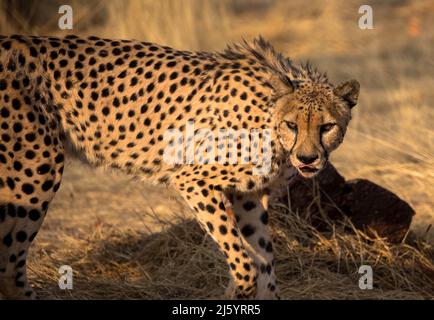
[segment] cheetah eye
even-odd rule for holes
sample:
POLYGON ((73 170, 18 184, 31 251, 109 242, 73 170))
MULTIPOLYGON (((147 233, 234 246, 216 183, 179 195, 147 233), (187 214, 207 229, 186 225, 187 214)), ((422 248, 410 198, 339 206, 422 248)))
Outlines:
POLYGON ((331 131, 336 125, 335 123, 328 123, 321 126, 321 132, 323 133, 331 131))
POLYGON ((296 131, 298 127, 296 126, 298 125, 290 121, 285 121, 285 123, 288 128, 289 129, 293 131, 296 131))

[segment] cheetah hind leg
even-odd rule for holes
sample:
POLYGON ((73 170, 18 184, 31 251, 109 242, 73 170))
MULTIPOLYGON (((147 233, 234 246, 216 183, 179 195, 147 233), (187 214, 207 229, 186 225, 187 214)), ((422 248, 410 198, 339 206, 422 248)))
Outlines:
POLYGON ((41 224, 46 211, 42 211, 38 208, 20 206, 9 203, 0 205, 0 293, 5 299, 16 300, 36 299, 37 297, 33 289, 29 284, 27 277, 27 257, 30 245, 36 236, 41 224))

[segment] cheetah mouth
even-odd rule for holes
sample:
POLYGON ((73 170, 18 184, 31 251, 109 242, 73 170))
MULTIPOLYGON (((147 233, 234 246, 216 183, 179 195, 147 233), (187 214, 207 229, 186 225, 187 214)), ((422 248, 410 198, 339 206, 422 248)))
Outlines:
POLYGON ((298 169, 301 175, 306 178, 310 178, 316 175, 316 174, 321 170, 312 166, 299 166, 298 169))
POLYGON ((316 168, 311 166, 300 166, 299 169, 301 172, 306 173, 316 173, 320 170, 316 168))

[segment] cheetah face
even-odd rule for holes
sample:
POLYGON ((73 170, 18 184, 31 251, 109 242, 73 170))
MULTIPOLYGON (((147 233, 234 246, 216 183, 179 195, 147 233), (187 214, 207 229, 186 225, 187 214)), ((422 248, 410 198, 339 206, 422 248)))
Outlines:
POLYGON ((351 109, 356 105, 359 92, 359 82, 352 80, 334 88, 330 85, 320 84, 303 84, 280 97, 276 102, 278 112, 277 121, 277 131, 280 143, 284 150, 289 164, 295 167, 303 177, 310 178, 316 175, 323 169, 329 158, 331 152, 337 148, 342 142, 349 122, 351 118, 351 109))

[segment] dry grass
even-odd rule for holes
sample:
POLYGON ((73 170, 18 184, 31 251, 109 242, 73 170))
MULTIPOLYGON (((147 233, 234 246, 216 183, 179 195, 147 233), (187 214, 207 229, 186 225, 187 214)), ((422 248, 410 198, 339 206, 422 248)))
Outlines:
POLYGON ((289 208, 281 205, 280 210, 274 213, 275 230, 277 247, 278 273, 280 277, 283 297, 293 299, 299 298, 312 299, 414 299, 433 298, 432 291, 434 287, 434 266, 432 262, 433 254, 431 246, 425 247, 425 243, 419 243, 418 250, 413 246, 405 244, 392 245, 385 242, 380 238, 372 238, 361 232, 354 229, 348 221, 334 226, 334 230, 328 234, 320 233, 310 226, 308 222, 295 213, 288 215, 289 208), (374 290, 363 291, 358 288, 358 281, 361 275, 357 273, 361 265, 368 265, 372 267, 374 274, 374 290), (354 234, 350 235, 342 230, 350 228, 354 234))
MULTIPOLYGON (((350 78, 357 78, 362 84, 361 99, 344 144, 333 157, 332 162, 346 178, 367 178, 391 190, 410 203, 417 212, 412 228, 414 242, 391 245, 379 239, 368 239, 361 233, 349 235, 342 232, 343 226, 337 226, 331 234, 320 234, 283 204, 273 211, 273 229, 277 246, 277 269, 283 298, 360 299, 434 299, 434 231, 425 232, 434 221, 434 94, 431 89, 434 85, 434 41, 434 7, 431 1, 373 1, 375 30, 363 31, 357 28, 359 1, 310 1, 308 7, 305 1, 269 0, 206 1, 196 0, 179 1, 115 0, 108 1, 73 0, 76 23, 74 33, 99 35, 116 38, 136 38, 168 44, 178 48, 208 50, 223 48, 226 43, 261 34, 272 41, 277 48, 296 59, 309 59, 327 72, 335 83, 350 78), (374 290, 363 291, 358 288, 358 266, 369 263, 374 269, 374 290)), ((67 170, 63 185, 51 208, 46 222, 35 244, 30 261, 30 277, 42 297, 59 299, 130 298, 162 299, 181 298, 220 298, 227 281, 226 268, 214 245, 191 220, 190 212, 170 191, 140 184, 125 177, 102 173, 73 163, 67 170), (74 291, 60 291, 57 285, 57 267, 70 264, 75 272, 74 291)), ((5 8, 6 1, 0 0, 0 33, 63 34, 55 28, 57 7, 45 1, 35 1, 26 15, 16 8, 5 8)))
MULTIPOLYGON (((85 226, 79 221, 83 217, 72 219, 73 230, 65 230, 65 224, 53 230, 45 229, 37 243, 37 256, 33 256, 31 262, 31 274, 42 297, 53 299, 174 299, 178 298, 195 299, 220 299, 228 280, 225 263, 212 241, 200 228, 188 211, 179 210, 161 215, 151 209, 138 215, 134 226, 124 223, 114 225, 99 221, 95 223, 90 218, 85 226), (74 267, 74 291, 57 290, 57 268, 65 263, 74 267), (160 227, 158 232, 149 229, 149 221, 160 227), (54 237, 64 245, 52 244, 54 237)), ((328 234, 319 233, 297 214, 292 212, 288 206, 281 204, 272 211, 272 223, 280 287, 283 299, 433 299, 434 280, 433 250, 426 242, 420 241, 412 245, 404 244, 391 245, 378 238, 370 238, 356 230, 354 235, 349 235, 341 229, 351 227, 347 221, 328 234), (358 270, 361 265, 371 265, 374 271, 374 290, 361 291, 358 286, 359 275, 358 270)))

